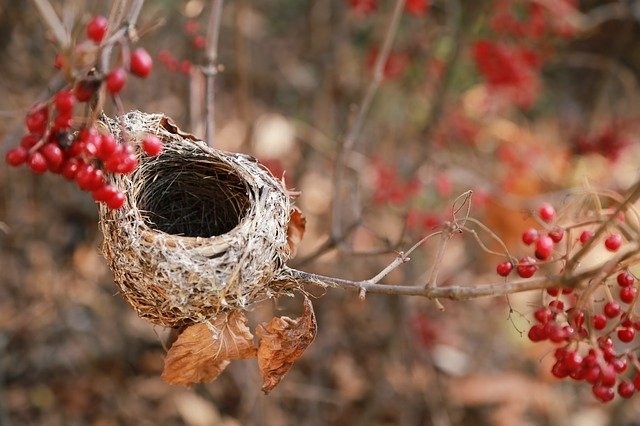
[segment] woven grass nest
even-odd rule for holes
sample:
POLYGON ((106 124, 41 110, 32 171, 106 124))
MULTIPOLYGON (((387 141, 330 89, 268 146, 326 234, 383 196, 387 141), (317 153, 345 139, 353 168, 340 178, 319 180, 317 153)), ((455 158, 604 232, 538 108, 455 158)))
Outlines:
POLYGON ((191 135, 180 132, 164 115, 143 113, 135 111, 117 119, 103 118, 103 124, 118 138, 136 142, 151 132, 164 142, 164 149, 160 155, 151 158, 138 150, 139 166, 132 174, 110 176, 111 182, 127 195, 123 209, 115 210, 100 206, 100 226, 104 237, 103 252, 114 274, 114 279, 126 300, 141 317, 160 325, 178 327, 209 320, 224 309, 244 309, 258 301, 290 292, 296 284, 278 278, 291 254, 287 239, 287 228, 293 208, 290 196, 282 184, 254 159, 246 155, 225 152, 211 148, 191 135))

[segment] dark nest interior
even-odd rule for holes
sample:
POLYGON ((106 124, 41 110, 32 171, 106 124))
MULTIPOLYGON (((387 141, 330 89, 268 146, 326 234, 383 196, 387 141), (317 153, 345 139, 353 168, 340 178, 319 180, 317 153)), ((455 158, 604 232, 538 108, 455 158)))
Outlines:
POLYGON ((227 233, 237 226, 251 206, 246 183, 232 169, 227 163, 210 158, 194 157, 169 151, 149 160, 144 166, 144 174, 143 185, 137 193, 136 203, 143 214, 144 219, 150 228, 170 234, 189 237, 213 237, 227 233))

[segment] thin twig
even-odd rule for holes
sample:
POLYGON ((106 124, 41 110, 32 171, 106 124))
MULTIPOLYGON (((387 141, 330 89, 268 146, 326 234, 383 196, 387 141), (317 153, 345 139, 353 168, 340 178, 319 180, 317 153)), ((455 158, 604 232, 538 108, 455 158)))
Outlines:
POLYGON ((215 94, 214 88, 215 84, 215 77, 218 71, 218 66, 217 62, 218 56, 218 45, 219 35, 223 5, 223 0, 212 0, 210 17, 207 32, 207 38, 205 52, 205 60, 202 68, 202 72, 205 77, 205 133, 204 138, 208 146, 213 147, 215 144, 215 94))
POLYGON ((576 267, 584 256, 588 253, 596 242, 618 218, 618 214, 623 211, 629 206, 635 203, 640 197, 640 179, 633 186, 625 199, 617 208, 606 221, 601 224, 590 239, 578 250, 575 255, 570 258, 565 268, 570 271, 576 267))
POLYGON ((127 16, 127 21, 129 25, 135 25, 138 19, 140 13, 142 9, 144 2, 144 0, 133 0, 131 7, 129 10, 129 14, 127 16))
POLYGON ((285 273, 288 279, 295 280, 298 284, 326 287, 351 289, 367 293, 406 296, 417 296, 434 299, 466 300, 491 296, 502 296, 514 293, 547 288, 558 284, 559 277, 542 277, 512 281, 502 284, 483 284, 470 286, 464 285, 455 285, 443 287, 425 287, 421 285, 391 285, 374 283, 369 280, 355 281, 321 275, 293 269, 285 269, 285 273))
POLYGON ((59 17, 48 0, 34 0, 33 1, 45 23, 52 32, 62 50, 66 50, 70 46, 71 40, 70 36, 59 17))
POLYGON ((340 211, 343 204, 343 200, 340 196, 344 179, 346 163, 349 154, 353 149, 361 132, 365 118, 369 111, 373 100, 384 77, 384 69, 390 53, 392 44, 396 34, 405 4, 405 0, 396 0, 396 2, 388 28, 381 48, 374 65, 373 75, 356 115, 349 128, 337 158, 333 184, 334 188, 334 196, 332 208, 332 224, 331 235, 333 239, 338 240, 343 232, 340 211))

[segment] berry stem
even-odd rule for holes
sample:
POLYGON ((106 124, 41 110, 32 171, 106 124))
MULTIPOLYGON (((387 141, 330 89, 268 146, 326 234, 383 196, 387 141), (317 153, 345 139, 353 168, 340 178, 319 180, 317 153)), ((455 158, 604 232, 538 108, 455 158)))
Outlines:
POLYGON ((610 215, 608 219, 599 226, 592 237, 583 245, 581 247, 575 255, 571 257, 567 263, 566 268, 569 271, 573 271, 585 255, 590 251, 592 247, 607 230, 617 219, 619 213, 625 211, 629 205, 631 205, 637 201, 640 197, 640 180, 635 183, 627 196, 619 205, 614 212, 610 215))

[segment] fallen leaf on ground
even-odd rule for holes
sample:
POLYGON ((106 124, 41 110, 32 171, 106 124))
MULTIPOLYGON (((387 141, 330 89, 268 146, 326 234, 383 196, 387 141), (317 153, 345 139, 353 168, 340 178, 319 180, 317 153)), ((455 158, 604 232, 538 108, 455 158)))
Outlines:
POLYGON ((259 368, 263 381, 262 389, 266 394, 273 389, 280 381, 315 338, 317 327, 313 307, 310 300, 305 296, 303 313, 301 317, 294 319, 287 317, 275 317, 268 323, 263 323, 256 328, 256 335, 261 338, 257 354, 259 368))
POLYGON ((231 360, 250 358, 256 356, 256 349, 253 342, 253 336, 246 324, 247 320, 242 311, 232 311, 221 313, 211 321, 206 323, 197 323, 186 328, 177 338, 166 354, 162 379, 168 383, 188 386, 196 383, 207 382, 215 379, 227 366, 231 360))

